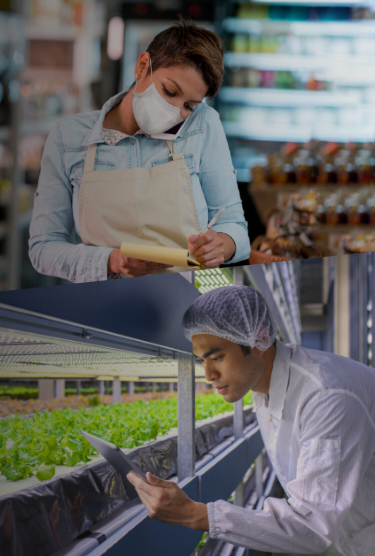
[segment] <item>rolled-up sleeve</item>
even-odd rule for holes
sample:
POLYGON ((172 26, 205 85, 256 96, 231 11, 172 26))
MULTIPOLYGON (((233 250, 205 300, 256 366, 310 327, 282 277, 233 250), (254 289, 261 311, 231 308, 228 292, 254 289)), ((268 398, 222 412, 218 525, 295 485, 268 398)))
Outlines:
MULTIPOLYGON (((360 400, 346 392, 334 391, 325 391, 308 402, 301 415, 301 448, 297 466, 296 478, 287 484, 288 500, 267 498, 263 510, 245 510, 222 500, 208 504, 209 530, 211 537, 218 538, 234 544, 266 552, 292 552, 302 554, 313 554, 323 552, 335 541, 339 530, 357 495, 360 482, 373 456, 375 448, 374 424, 360 400)), ((364 529, 372 524, 370 515, 369 524, 363 523, 364 529)))
POLYGON ((72 204, 72 187, 63 159, 63 149, 59 125, 57 125, 48 136, 43 153, 39 183, 35 197, 32 220, 30 227, 29 252, 30 259, 35 269, 40 273, 65 279, 75 282, 87 282, 107 279, 107 265, 111 248, 89 246, 82 244, 74 245, 69 241, 74 227, 72 204))
POLYGON ((224 130, 217 112, 211 108, 207 107, 204 113, 204 124, 203 129, 201 157, 199 169, 199 178, 205 197, 208 209, 208 220, 210 221, 218 210, 224 205, 226 209, 212 229, 217 232, 224 233, 232 238, 236 246, 236 250, 229 262, 237 262, 249 259, 250 251, 250 244, 247 223, 245 218, 236 178, 227 141, 224 130))

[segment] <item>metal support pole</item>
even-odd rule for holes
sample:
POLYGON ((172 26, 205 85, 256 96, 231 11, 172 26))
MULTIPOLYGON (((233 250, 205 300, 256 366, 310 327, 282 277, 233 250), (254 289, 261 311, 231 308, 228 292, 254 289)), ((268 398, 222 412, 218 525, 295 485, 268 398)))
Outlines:
MULTIPOLYGON (((13 156, 13 163, 10 174, 10 180, 12 185, 11 189, 10 202, 8 210, 8 226, 9 234, 7 242, 7 251, 9 275, 8 276, 8 289, 17 289, 21 288, 21 270, 22 252, 20 220, 19 209, 19 193, 21 178, 21 171, 19 163, 19 155, 18 151, 20 136, 20 120, 21 100, 17 100, 11 103, 10 111, 11 115, 11 129, 9 146, 13 156)), ((13 78, 14 82, 18 81, 18 75, 13 78)))
POLYGON ((170 382, 169 385, 169 392, 174 392, 174 382, 170 382))
POLYGON ((263 474, 263 454, 260 454, 256 460, 255 465, 255 473, 256 487, 256 491, 258 498, 259 499, 263 494, 263 482, 262 478, 263 474))
POLYGON ((128 394, 133 395, 135 390, 134 381, 129 381, 128 384, 128 389, 127 387, 128 393, 128 394))
POLYGON ((187 281, 193 285, 195 284, 195 272, 193 271, 186 271, 188 272, 183 272, 179 274, 187 280, 187 281))
POLYGON ((119 377, 114 377, 112 387, 112 394, 113 398, 112 403, 115 404, 120 403, 121 399, 121 381, 119 377))
POLYGON ((54 397, 59 398, 65 397, 65 380, 63 379, 56 379, 54 382, 54 397))
MULTIPOLYGON (((235 441, 243 437, 243 428, 244 430, 243 421, 243 400, 241 399, 234 403, 234 422, 233 420, 234 427, 234 431, 235 441)), ((234 504, 238 506, 243 507, 244 503, 244 486, 242 480, 237 487, 235 491, 234 498, 234 504)))
POLYGON ((146 382, 144 383, 145 387, 145 392, 148 393, 149 391, 149 382, 146 382))
POLYGON ((80 395, 81 393, 81 380, 77 380, 76 385, 77 395, 80 395))
POLYGON ((243 267, 239 266, 235 267, 232 267, 233 277, 233 285, 237 286, 241 286, 244 285, 244 272, 243 267))
POLYGON ((179 354, 178 363, 178 480, 180 481, 187 477, 192 477, 195 473, 195 393, 194 356, 191 354, 179 354))
POLYGON ((349 287, 350 282, 349 277, 349 268, 350 258, 346 255, 343 255, 335 257, 336 267, 335 272, 334 307, 334 353, 347 357, 350 357, 349 349, 350 343, 350 310, 349 287))
POLYGON ((42 401, 51 400, 54 396, 54 380, 52 379, 39 379, 38 382, 38 399, 42 401))
POLYGON ((105 392, 105 385, 103 380, 100 380, 99 383, 99 392, 100 396, 104 396, 105 392))
POLYGON ((236 506, 243 507, 244 505, 244 485, 243 481, 241 481, 235 490, 234 495, 234 503, 236 506))
MULTIPOLYGON (((234 427, 234 431, 235 441, 243 437, 244 422, 243 413, 243 400, 241 399, 234 403, 234 419, 233 423, 234 427)), ((234 494, 234 504, 238 506, 243 507, 244 503, 244 486, 242 480, 237 487, 234 494)), ((233 284, 236 286, 242 286, 244 283, 244 271, 242 267, 233 267, 233 284)))
POLYGON ((157 392, 157 384, 158 383, 154 382, 152 384, 152 392, 155 393, 157 392))
POLYGON ((243 437, 243 428, 244 430, 243 421, 243 399, 241 399, 234 403, 234 432, 235 440, 237 440, 243 437))

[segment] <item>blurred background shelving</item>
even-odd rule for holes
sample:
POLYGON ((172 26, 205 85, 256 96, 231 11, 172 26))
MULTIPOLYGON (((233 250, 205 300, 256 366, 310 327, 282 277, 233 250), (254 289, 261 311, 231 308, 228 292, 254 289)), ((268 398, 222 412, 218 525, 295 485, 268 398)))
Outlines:
POLYGON ((53 127, 63 117, 90 110, 96 106, 93 89, 101 76, 101 54, 102 38, 105 31, 105 2, 97 0, 43 2, 38 0, 20 0, 0 3, 0 218, 0 289, 7 289, 58 284, 59 280, 39 275, 32 267, 27 254, 28 232, 45 140, 53 127))
POLYGON ((45 140, 53 126, 61 119, 72 114, 101 108, 108 98, 132 85, 135 60, 157 33, 177 20, 178 14, 190 17, 199 24, 220 33, 225 46, 225 76, 223 85, 216 98, 209 102, 218 110, 227 136, 252 241, 269 230, 271 212, 284 210, 297 194, 304 200, 312 188, 315 192, 317 236, 324 237, 326 253, 336 254, 342 235, 351 235, 353 241, 365 236, 364 249, 371 250, 374 242, 375 126, 375 16, 372 3, 348 1, 230 2, 226 0, 206 0, 198 4, 185 0, 149 0, 142 2, 123 0, 55 0, 0 0, 0 290, 59 284, 59 280, 38 274, 32 267, 27 254, 28 231, 45 140))
MULTIPOLYGON (((306 2, 302 0, 288 1, 264 0, 226 4, 222 19, 217 24, 226 47, 225 62, 226 76, 216 102, 228 139, 239 183, 250 183, 248 193, 267 235, 283 233, 269 222, 272 212, 277 210, 282 224, 286 207, 296 205, 295 196, 305 199, 313 191, 316 200, 314 212, 317 226, 309 239, 313 241, 319 236, 327 253, 336 254, 345 234, 370 250, 373 236, 372 203, 375 162, 373 144, 375 137, 375 69, 373 58, 375 47, 374 7, 370 2, 328 1, 306 2)), ((259 225, 249 237, 254 238, 261 229, 259 225)))

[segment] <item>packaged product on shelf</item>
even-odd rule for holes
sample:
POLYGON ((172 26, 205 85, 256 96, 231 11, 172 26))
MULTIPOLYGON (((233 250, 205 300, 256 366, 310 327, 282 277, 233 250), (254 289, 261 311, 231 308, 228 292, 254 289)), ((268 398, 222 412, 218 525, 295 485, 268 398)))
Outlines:
POLYGON ((338 254, 351 254, 360 253, 375 252, 375 235, 369 234, 363 235, 359 235, 355 237, 348 234, 342 236, 339 246, 338 254))

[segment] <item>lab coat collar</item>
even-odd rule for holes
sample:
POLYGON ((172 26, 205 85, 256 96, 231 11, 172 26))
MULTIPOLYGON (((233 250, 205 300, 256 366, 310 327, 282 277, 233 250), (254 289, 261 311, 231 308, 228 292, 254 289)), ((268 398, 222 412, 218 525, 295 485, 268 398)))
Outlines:
MULTIPOLYGON (((83 141, 82 146, 86 146, 97 143, 103 143, 104 141, 100 134, 103 127, 104 118, 109 111, 120 103, 128 92, 127 90, 119 93, 108 100, 103 106, 98 119, 83 141)), ((156 139, 169 140, 173 141, 178 137, 189 118, 188 119, 169 130, 163 133, 152 135, 150 136, 143 132, 147 136, 156 139)))
POLYGON ((289 380, 289 370, 292 351, 290 347, 277 340, 276 341, 276 352, 270 379, 269 395, 253 392, 254 409, 255 411, 262 405, 268 407, 270 413, 278 419, 281 419, 286 397, 289 380))

